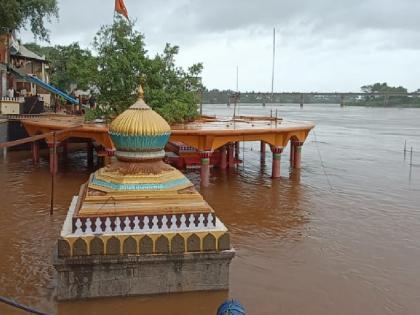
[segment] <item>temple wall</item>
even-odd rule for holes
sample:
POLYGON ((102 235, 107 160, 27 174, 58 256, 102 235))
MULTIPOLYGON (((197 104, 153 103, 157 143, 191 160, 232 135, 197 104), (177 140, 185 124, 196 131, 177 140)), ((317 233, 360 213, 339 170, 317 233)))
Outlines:
POLYGON ((229 265, 234 255, 234 250, 215 253, 194 253, 182 255, 172 255, 120 256, 91 256, 60 259, 56 256, 55 266, 58 273, 58 286, 57 299, 62 300, 80 299, 89 298, 157 294, 194 291, 227 290, 229 286, 229 265))

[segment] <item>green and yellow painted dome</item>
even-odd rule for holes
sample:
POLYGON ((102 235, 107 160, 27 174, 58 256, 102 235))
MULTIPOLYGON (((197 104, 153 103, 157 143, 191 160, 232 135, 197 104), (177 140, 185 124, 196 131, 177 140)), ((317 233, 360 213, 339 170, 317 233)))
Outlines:
POLYGON ((171 129, 169 125, 164 118, 150 108, 144 101, 142 88, 140 86, 139 91, 139 97, 137 101, 125 111, 114 119, 109 128, 109 133, 117 149, 116 155, 118 159, 127 161, 142 160, 159 159, 164 157, 164 148, 170 137, 171 129))
POLYGON ((89 184, 89 189, 102 193, 109 194, 131 193, 135 195, 142 192, 163 191, 176 191, 192 187, 192 183, 179 171, 161 160, 165 155, 164 148, 170 137, 171 129, 168 123, 157 113, 150 108, 144 101, 142 88, 140 86, 138 100, 124 112, 114 119, 109 128, 109 133, 117 149, 116 156, 118 160, 94 173, 89 184))

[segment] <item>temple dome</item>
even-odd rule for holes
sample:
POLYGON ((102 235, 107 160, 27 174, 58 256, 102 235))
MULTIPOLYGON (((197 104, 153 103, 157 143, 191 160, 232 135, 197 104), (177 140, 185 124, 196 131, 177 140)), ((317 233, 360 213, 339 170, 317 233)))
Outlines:
POLYGON ((117 149, 116 155, 119 160, 142 160, 162 158, 164 155, 164 148, 169 139, 171 129, 166 120, 148 106, 143 99, 143 91, 140 86, 139 91, 139 97, 137 101, 125 111, 115 118, 111 124, 109 129, 109 133, 117 149))

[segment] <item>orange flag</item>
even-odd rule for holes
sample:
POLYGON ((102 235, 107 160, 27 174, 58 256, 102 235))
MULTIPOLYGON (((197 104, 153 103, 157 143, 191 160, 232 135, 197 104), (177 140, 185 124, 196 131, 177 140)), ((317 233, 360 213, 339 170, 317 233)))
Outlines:
POLYGON ((127 9, 124 3, 124 0, 115 0, 115 11, 124 16, 129 20, 128 13, 127 9))

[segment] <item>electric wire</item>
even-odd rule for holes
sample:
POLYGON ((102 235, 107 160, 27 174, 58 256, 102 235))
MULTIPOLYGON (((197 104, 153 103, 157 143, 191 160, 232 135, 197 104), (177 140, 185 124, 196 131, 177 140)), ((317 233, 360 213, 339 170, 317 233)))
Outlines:
POLYGON ((315 130, 313 130, 315 145, 317 150, 321 165, 321 167, 325 176, 331 192, 332 190, 333 192, 333 188, 332 186, 327 172, 326 171, 325 165, 322 157, 321 152, 319 148, 318 142, 315 130))

